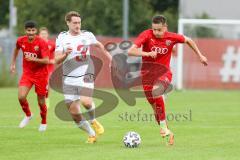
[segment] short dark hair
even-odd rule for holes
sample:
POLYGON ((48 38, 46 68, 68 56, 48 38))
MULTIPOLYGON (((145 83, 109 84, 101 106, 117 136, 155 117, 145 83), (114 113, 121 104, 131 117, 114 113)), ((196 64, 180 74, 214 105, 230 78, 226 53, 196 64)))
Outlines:
POLYGON ((72 17, 80 17, 81 18, 79 13, 75 11, 72 11, 68 12, 65 16, 65 20, 66 22, 70 22, 72 17))
POLYGON ((166 24, 167 22, 167 20, 165 16, 161 15, 155 15, 157 16, 153 16, 152 21, 152 23, 157 24, 161 24, 159 23, 166 24))
POLYGON ((26 20, 24 27, 25 25, 25 29, 30 28, 37 28, 37 23, 36 22, 32 20, 28 20, 27 22, 26 20))

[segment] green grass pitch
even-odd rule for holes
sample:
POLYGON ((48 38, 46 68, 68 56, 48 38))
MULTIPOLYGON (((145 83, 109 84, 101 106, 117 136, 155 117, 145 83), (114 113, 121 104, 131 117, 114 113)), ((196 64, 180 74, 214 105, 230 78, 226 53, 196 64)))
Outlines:
POLYGON ((17 88, 0 88, 0 160, 77 160, 81 159, 98 160, 115 160, 132 159, 141 160, 145 159, 158 160, 219 160, 240 160, 240 154, 239 150, 240 146, 240 91, 191 91, 173 92, 168 95, 166 107, 168 115, 170 129, 175 133, 175 145, 171 147, 166 146, 164 141, 160 136, 159 131, 159 127, 151 116, 152 111, 151 108, 144 98, 139 98, 135 107, 129 107, 125 102, 121 100, 116 109, 98 119, 105 126, 105 134, 98 139, 98 142, 92 145, 85 143, 87 136, 71 122, 65 122, 60 120, 55 116, 54 107, 63 97, 59 94, 55 92, 51 92, 51 106, 48 113, 48 130, 44 133, 39 133, 38 130, 40 119, 39 112, 34 91, 30 92, 28 98, 34 117, 26 128, 19 130, 18 125, 22 118, 23 114, 17 100, 17 88), (142 142, 139 148, 131 149, 125 148, 122 142, 123 135, 129 131, 137 131, 141 136, 142 142))

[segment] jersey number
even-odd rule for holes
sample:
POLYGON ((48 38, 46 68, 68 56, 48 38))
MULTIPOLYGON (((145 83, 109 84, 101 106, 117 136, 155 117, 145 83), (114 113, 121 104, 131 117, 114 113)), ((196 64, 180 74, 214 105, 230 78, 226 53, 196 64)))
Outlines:
POLYGON ((79 62, 79 61, 83 61, 86 60, 87 57, 86 54, 88 50, 88 47, 87 47, 83 45, 78 45, 77 50, 78 51, 80 52, 80 55, 75 57, 75 60, 79 62))

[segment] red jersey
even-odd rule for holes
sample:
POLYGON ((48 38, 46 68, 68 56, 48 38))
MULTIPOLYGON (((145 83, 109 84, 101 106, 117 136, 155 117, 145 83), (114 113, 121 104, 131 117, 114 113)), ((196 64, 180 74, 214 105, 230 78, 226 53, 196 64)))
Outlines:
MULTIPOLYGON (((170 32, 165 32, 162 38, 156 38, 153 33, 152 29, 148 29, 139 34, 139 35, 135 41, 135 45, 138 47, 141 47, 142 45, 142 50, 146 52, 150 52, 153 51, 158 53, 156 58, 148 57, 142 57, 143 62, 155 62, 161 64, 165 66, 169 69, 169 68, 171 57, 172 50, 175 44, 178 43, 184 43, 185 39, 183 35, 178 34, 170 32)), ((143 63, 143 68, 145 67, 143 63)), ((148 67, 147 64, 146 67, 148 67)))
MULTIPOLYGON (((54 57, 55 49, 55 42, 51 40, 48 40, 47 42, 49 51, 50 53, 49 54, 49 58, 50 60, 54 59, 55 55, 54 57)), ((54 64, 50 64, 49 63, 48 68, 49 73, 53 73, 52 72, 54 69, 54 64)))
POLYGON ((48 69, 46 64, 40 64, 35 62, 27 61, 26 58, 27 57, 29 56, 39 58, 49 57, 49 51, 46 43, 44 40, 37 36, 35 36, 34 40, 31 42, 28 41, 28 37, 26 36, 22 36, 17 39, 16 45, 17 49, 21 49, 23 53, 23 73, 29 75, 47 75, 48 73, 48 69))

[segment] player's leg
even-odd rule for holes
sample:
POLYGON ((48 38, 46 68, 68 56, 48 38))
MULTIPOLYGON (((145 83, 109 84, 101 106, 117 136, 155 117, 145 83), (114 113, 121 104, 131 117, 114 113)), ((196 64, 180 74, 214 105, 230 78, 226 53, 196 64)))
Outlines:
POLYGON ((158 111, 155 102, 156 104, 156 99, 153 97, 152 92, 153 86, 149 85, 144 85, 143 87, 145 95, 148 101, 151 105, 153 109, 155 117, 156 122, 159 124, 160 124, 160 113, 158 111))
POLYGON ((167 126, 165 107, 164 94, 171 84, 170 84, 172 77, 172 75, 170 71, 158 79, 160 80, 155 84, 154 84, 152 92, 154 102, 152 105, 153 109, 154 107, 157 122, 160 124, 160 133, 162 137, 167 137, 168 144, 173 145, 174 141, 174 136, 172 132, 168 129, 168 124, 167 126))
POLYGON ((167 141, 167 142, 169 145, 173 145, 174 143, 174 134, 169 130, 166 118, 165 105, 164 95, 161 96, 154 99, 155 103, 151 106, 153 107, 155 111, 156 119, 160 125, 160 134, 163 138, 166 137, 167 141))
POLYGON ((96 136, 95 132, 92 128, 87 120, 82 116, 80 108, 80 103, 79 99, 75 100, 71 99, 74 101, 70 102, 69 101, 71 100, 70 96, 68 96, 68 100, 67 100, 68 102, 66 103, 68 107, 68 109, 73 119, 78 127, 87 133, 89 137, 88 138, 87 143, 92 143, 96 142, 96 136))
MULTIPOLYGON (((48 83, 48 91, 46 97, 46 104, 49 109, 50 107, 50 97, 49 96, 50 92, 50 88, 48 83)), ((48 68, 49 76, 49 81, 50 83, 50 78, 53 71, 53 69, 48 68)))
POLYGON ((80 78, 80 84, 85 87, 80 87, 79 90, 81 96, 80 97, 80 101, 83 106, 88 110, 89 120, 93 129, 94 129, 98 136, 104 133, 104 128, 95 118, 95 105, 92 98, 93 93, 94 89, 94 76, 92 75, 85 75, 85 76, 80 78))
POLYGON ((144 91, 148 101, 151 105, 154 111, 155 118, 157 122, 160 126, 160 133, 163 138, 166 137, 167 137, 167 143, 171 145, 174 143, 174 136, 172 132, 168 129, 166 118, 165 107, 164 96, 161 96, 157 98, 154 98, 151 93, 152 93, 151 87, 147 86, 144 86, 144 91))
POLYGON ((39 127, 39 131, 42 132, 42 131, 46 131, 47 127, 47 107, 45 97, 44 95, 39 95, 37 96, 38 102, 38 104, 40 109, 41 123, 39 127))
POLYGON ((95 132, 90 125, 88 121, 85 120, 81 113, 80 106, 80 98, 79 93, 77 87, 69 85, 63 84, 63 90, 64 94, 65 102, 72 117, 78 127, 87 133, 89 137, 88 138, 87 143, 92 143, 96 142, 96 136, 95 132))
POLYGON ((20 128, 24 128, 29 122, 32 118, 32 114, 30 110, 29 104, 27 100, 27 96, 29 92, 30 91, 32 86, 32 82, 30 81, 29 77, 27 77, 23 75, 21 78, 20 83, 19 81, 18 94, 18 99, 24 113, 25 113, 25 117, 23 119, 20 123, 19 126, 20 128))
POLYGON ((48 82, 48 77, 42 75, 40 79, 40 77, 37 78, 37 77, 33 80, 34 82, 35 87, 35 91, 37 95, 38 107, 39 105, 40 110, 41 122, 39 127, 39 131, 45 131, 47 128, 47 111, 46 98, 48 91, 48 86, 47 88, 48 82))
POLYGON ((50 92, 50 87, 48 87, 48 91, 45 99, 47 107, 48 108, 50 108, 50 100, 49 96, 50 92))
POLYGON ((98 134, 96 135, 100 135, 104 133, 104 128, 101 124, 101 123, 96 120, 95 117, 95 105, 91 97, 83 96, 81 96, 80 99, 81 103, 85 108, 88 112, 89 118, 89 122, 90 122, 92 127, 95 131, 98 134))

